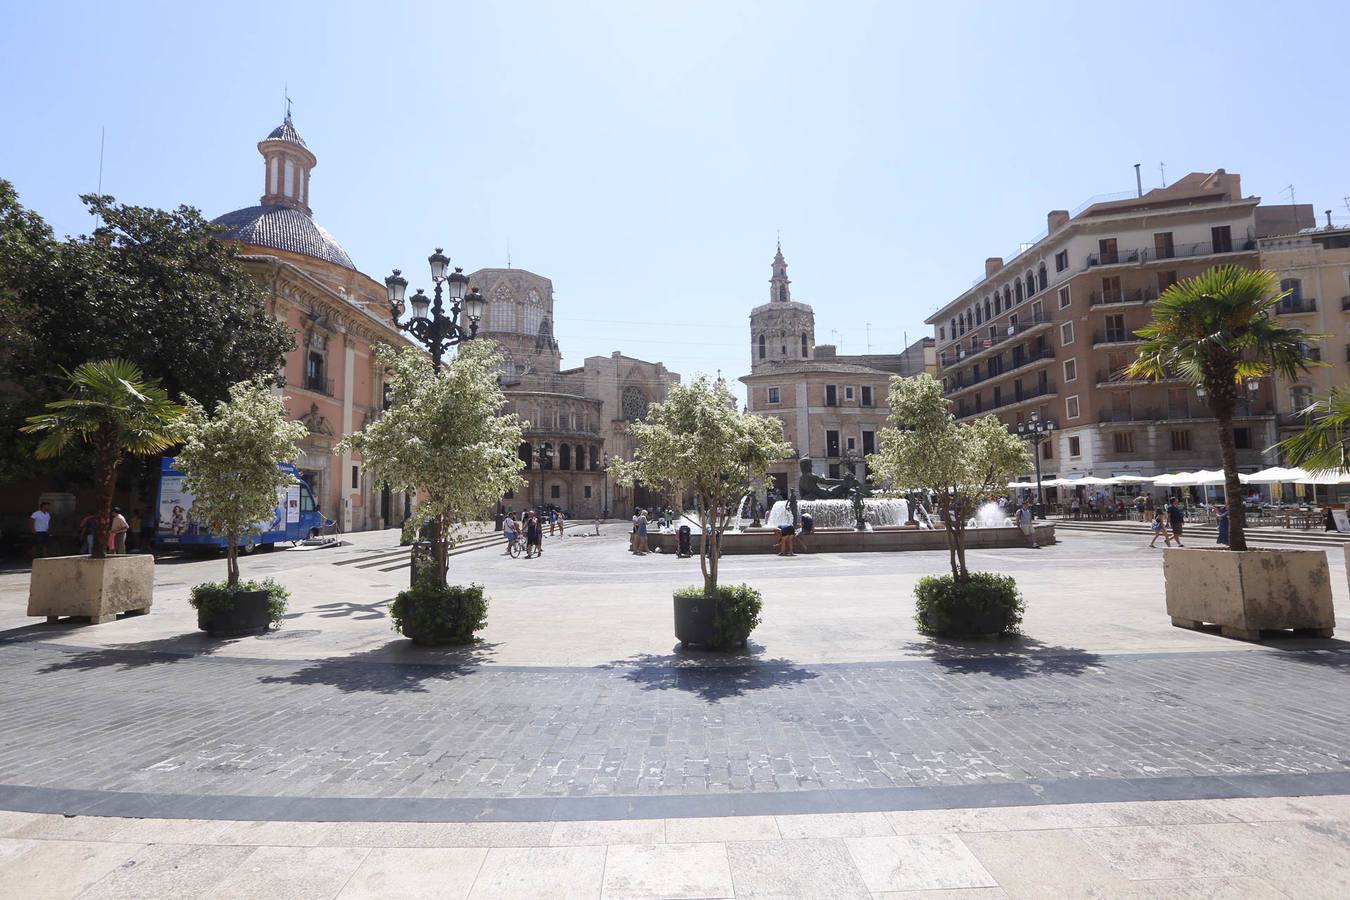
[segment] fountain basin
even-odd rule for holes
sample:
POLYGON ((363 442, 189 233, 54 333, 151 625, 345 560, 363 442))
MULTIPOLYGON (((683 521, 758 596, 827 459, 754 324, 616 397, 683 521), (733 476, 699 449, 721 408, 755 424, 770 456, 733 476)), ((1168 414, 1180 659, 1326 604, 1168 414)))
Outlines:
MULTIPOLYGON (((816 528, 814 533, 801 540, 800 551, 810 553, 891 552, 948 549, 943 531, 899 525, 877 527, 867 531, 833 527, 816 528)), ((722 555, 768 554, 776 552, 777 528, 764 528, 725 532, 721 541, 722 555)), ((1027 539, 1017 527, 968 528, 965 532, 967 549, 1027 548, 1027 539)), ((649 534, 649 546, 664 553, 676 553, 677 535, 669 533, 649 534)), ((1035 526, 1037 542, 1043 546, 1056 542, 1054 523, 1037 522, 1035 526)), ((696 530, 691 536, 693 553, 699 554, 702 537, 696 530)))

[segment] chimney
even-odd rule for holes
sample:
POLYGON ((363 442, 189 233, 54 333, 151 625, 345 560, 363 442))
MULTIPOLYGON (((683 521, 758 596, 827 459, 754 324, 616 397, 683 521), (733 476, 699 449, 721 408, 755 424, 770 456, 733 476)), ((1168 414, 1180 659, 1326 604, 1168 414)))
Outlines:
POLYGON ((1067 224, 1070 220, 1070 215, 1068 211, 1064 210, 1052 210, 1047 215, 1047 229, 1048 233, 1053 233, 1060 228, 1067 224))
POLYGON ((991 277, 1004 267, 1004 260, 1000 257, 991 257, 986 259, 985 264, 985 278, 991 277))

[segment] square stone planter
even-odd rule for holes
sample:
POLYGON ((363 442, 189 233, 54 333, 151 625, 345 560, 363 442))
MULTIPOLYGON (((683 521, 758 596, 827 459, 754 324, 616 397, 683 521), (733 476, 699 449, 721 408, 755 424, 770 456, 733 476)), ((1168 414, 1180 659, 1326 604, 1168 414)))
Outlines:
POLYGON ((151 554, 135 554, 95 559, 85 556, 51 557, 34 559, 27 612, 28 616, 46 616, 50 623, 63 616, 87 617, 93 625, 111 621, 121 612, 147 613, 152 605, 154 560, 151 554))
POLYGON ((1290 629, 1316 637, 1332 637, 1335 623, 1328 562, 1324 550, 1258 550, 1238 551, 1180 548, 1164 550, 1164 569, 1167 610, 1174 626, 1196 629, 1205 623, 1217 624, 1224 636, 1248 640, 1259 640, 1261 631, 1290 629))

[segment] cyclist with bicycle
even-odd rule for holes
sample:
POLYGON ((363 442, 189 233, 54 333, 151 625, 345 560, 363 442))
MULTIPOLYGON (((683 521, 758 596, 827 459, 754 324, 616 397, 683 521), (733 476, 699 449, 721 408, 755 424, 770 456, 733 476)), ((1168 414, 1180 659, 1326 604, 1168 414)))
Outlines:
POLYGON ((518 556, 519 552, 519 529, 518 524, 515 520, 514 515, 508 515, 503 520, 503 532, 507 547, 504 555, 518 556))

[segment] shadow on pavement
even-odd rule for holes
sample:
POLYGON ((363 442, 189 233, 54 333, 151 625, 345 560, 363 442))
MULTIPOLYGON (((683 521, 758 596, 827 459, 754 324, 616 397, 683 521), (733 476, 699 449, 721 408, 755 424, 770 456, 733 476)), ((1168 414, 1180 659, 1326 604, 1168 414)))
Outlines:
POLYGON ((409 641, 400 639, 372 650, 312 661, 291 674, 262 676, 259 681, 266 684, 327 685, 347 693, 370 693, 393 694, 408 692, 425 692, 427 681, 447 681, 473 673, 478 665, 490 662, 498 645, 481 641, 467 647, 445 648, 414 647, 409 641))
POLYGON ((1104 668, 1101 655, 1080 648, 1046 644, 1032 638, 1015 637, 994 641, 943 639, 934 638, 924 642, 912 642, 904 646, 906 652, 925 659, 941 667, 951 674, 983 674, 1007 680, 1014 680, 1044 675, 1061 675, 1078 676, 1089 670, 1104 668))
POLYGON ((38 671, 45 673, 64 671, 87 671, 113 667, 128 670, 154 665, 169 664, 212 654, 239 639, 213 638, 202 632, 193 632, 170 638, 124 644, 72 653, 69 658, 46 665, 38 671))
POLYGON ((817 678, 819 674, 783 659, 761 660, 748 653, 729 656, 732 662, 720 662, 710 665, 700 661, 700 657, 725 658, 725 654, 700 654, 687 652, 662 655, 642 654, 606 664, 598 668, 626 668, 623 678, 647 690, 675 690, 694 694, 706 702, 716 702, 759 690, 796 685, 817 678))
POLYGON ((348 617, 359 621, 383 619, 388 618, 387 608, 392 604, 394 599, 390 598, 370 603, 358 603, 347 601, 342 601, 316 605, 311 608, 317 612, 319 618, 335 618, 348 617))

